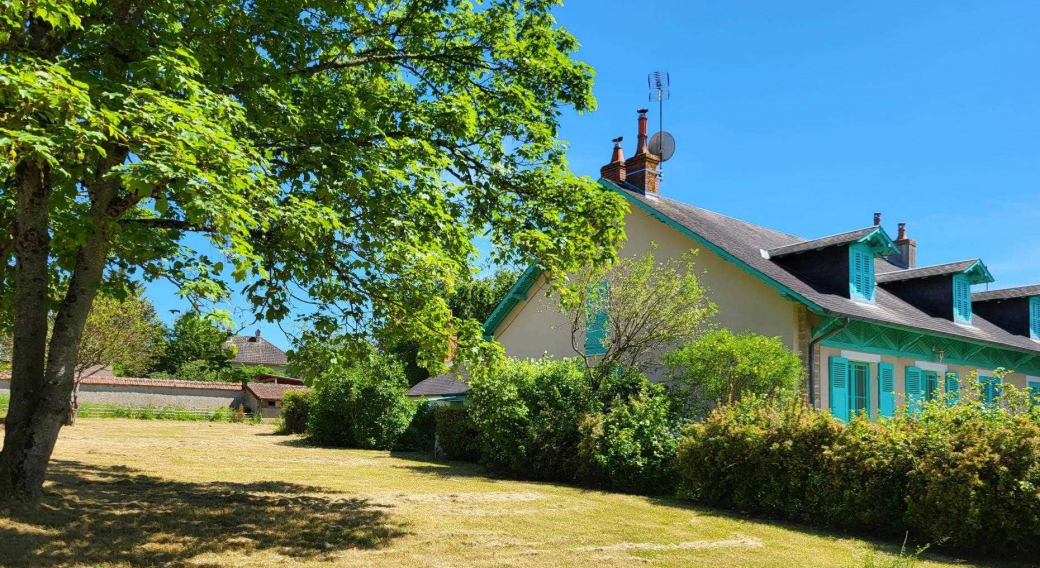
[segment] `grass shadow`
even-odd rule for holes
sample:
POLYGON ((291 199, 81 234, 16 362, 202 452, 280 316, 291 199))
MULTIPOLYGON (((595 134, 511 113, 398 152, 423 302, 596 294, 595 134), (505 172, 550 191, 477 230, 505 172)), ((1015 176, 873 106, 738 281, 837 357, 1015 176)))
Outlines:
POLYGON ((344 549, 373 549, 387 546, 392 540, 405 534, 402 526, 392 521, 387 507, 364 499, 329 497, 326 489, 278 481, 192 483, 160 479, 123 466, 101 467, 57 459, 51 463, 46 496, 38 503, 17 502, 0 503, 0 566, 11 567, 34 566, 127 564, 137 566, 183 566, 202 554, 271 551, 296 559, 319 557, 344 549))

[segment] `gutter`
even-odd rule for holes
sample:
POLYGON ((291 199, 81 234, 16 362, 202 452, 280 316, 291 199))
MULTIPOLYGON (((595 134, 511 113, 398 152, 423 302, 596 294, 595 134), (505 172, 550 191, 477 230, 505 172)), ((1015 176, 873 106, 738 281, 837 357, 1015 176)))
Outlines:
POLYGON ((822 341, 830 337, 847 328, 851 324, 851 319, 845 315, 843 323, 839 326, 826 332, 810 341, 808 350, 809 362, 808 392, 810 405, 815 409, 816 405, 815 396, 815 358, 817 345, 822 341))

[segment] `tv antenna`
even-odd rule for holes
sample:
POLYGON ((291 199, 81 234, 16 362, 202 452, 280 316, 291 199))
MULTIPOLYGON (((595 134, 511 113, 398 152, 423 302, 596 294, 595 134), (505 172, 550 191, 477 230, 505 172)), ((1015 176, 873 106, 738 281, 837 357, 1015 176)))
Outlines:
MULTIPOLYGON (((675 149, 675 142, 673 137, 663 130, 663 102, 670 99, 670 74, 666 71, 656 71, 648 74, 649 100, 659 102, 659 131, 651 138, 648 150, 659 157, 662 163, 673 157, 675 149)), ((663 177, 663 173, 659 171, 659 175, 663 177)), ((659 165, 659 170, 663 169, 659 165)))

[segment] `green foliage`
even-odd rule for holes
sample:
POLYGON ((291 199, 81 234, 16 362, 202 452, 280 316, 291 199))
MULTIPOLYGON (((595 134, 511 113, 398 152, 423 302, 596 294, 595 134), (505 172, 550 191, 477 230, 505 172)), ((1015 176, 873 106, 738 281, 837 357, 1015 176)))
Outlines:
POLYGON ((678 460, 684 494, 700 503, 806 523, 894 535, 908 533, 921 542, 978 553, 1029 557, 1040 551, 1034 535, 1040 534, 1040 424, 1035 407, 1011 387, 1006 387, 1003 409, 980 402, 978 382, 969 377, 957 405, 941 400, 926 403, 920 412, 874 423, 860 416, 845 425, 825 413, 818 413, 796 402, 774 403, 755 396, 713 411, 704 422, 689 426, 679 445, 678 460))
POLYGON ((112 365, 119 375, 140 377, 145 375, 151 363, 163 348, 163 338, 164 326, 158 318, 151 302, 143 296, 143 288, 137 288, 124 298, 102 295, 95 300, 85 323, 77 361, 77 371, 81 371, 96 365, 112 365))
POLYGON ((717 308, 708 298, 708 291, 700 282, 694 270, 694 253, 659 261, 655 259, 657 244, 642 255, 624 258, 611 265, 605 263, 586 266, 569 278, 570 284, 560 291, 560 309, 570 320, 572 346, 575 351, 584 355, 587 364, 609 372, 618 368, 633 369, 645 372, 657 366, 662 353, 696 337, 711 327, 717 308), (587 343, 588 329, 593 315, 606 322, 606 334, 601 338, 600 355, 590 355, 587 343))
POLYGON ((290 434, 306 434, 312 396, 312 391, 306 390, 289 390, 284 393, 281 402, 281 423, 280 432, 290 434))
POLYGON ((145 420, 163 420, 217 422, 246 422, 257 424, 261 423, 259 414, 248 415, 241 407, 234 409, 227 407, 222 407, 209 410, 202 410, 171 406, 164 407, 121 405, 83 402, 79 406, 78 418, 123 418, 145 420))
POLYGON ((726 328, 709 332, 666 355, 665 362, 669 369, 669 375, 685 415, 698 417, 711 405, 736 401, 748 395, 772 396, 794 391, 804 374, 799 356, 785 346, 779 337, 767 337, 745 331, 735 335, 726 328))
POLYGON ((410 451, 433 452, 436 427, 435 407, 430 403, 423 401, 416 406, 414 414, 407 428, 397 443, 395 450, 410 451))
POLYGON ((416 407, 405 395, 407 384, 400 364, 386 356, 374 356, 367 361, 353 366, 330 369, 315 386, 312 397, 308 422, 308 430, 315 441, 323 445, 370 449, 393 449, 410 424, 416 407))
POLYGON ((219 371, 227 369, 235 353, 225 345, 232 332, 213 318, 189 312, 180 316, 166 334, 162 353, 151 370, 153 376, 159 375, 190 380, 227 380, 218 377, 219 371))
POLYGON ((480 459, 480 442, 478 433, 470 418, 469 408, 462 406, 441 406, 436 408, 435 413, 437 442, 449 459, 474 462, 480 459))

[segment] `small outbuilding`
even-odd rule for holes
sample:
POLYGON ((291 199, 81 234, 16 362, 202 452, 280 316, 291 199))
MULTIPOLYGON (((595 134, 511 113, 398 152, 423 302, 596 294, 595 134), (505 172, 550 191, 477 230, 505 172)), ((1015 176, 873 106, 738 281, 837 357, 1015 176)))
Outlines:
POLYGON ((244 387, 244 405, 253 413, 258 413, 264 418, 275 418, 280 416, 281 400, 286 392, 292 390, 310 390, 306 387, 298 384, 251 382, 244 387))

